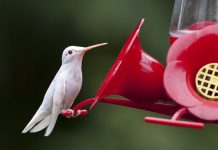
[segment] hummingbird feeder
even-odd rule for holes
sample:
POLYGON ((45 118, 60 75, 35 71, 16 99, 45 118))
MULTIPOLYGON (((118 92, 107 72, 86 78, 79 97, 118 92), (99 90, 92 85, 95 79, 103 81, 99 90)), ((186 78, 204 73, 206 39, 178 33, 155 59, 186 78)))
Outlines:
POLYGON ((88 111, 83 108, 87 105, 91 105, 91 110, 100 102, 119 105, 129 107, 150 111, 172 116, 170 119, 157 118, 148 116, 144 118, 145 122, 177 126, 196 128, 203 128, 205 123, 216 123, 218 120, 218 23, 217 25, 218 17, 218 0, 207 1, 197 0, 177 0, 175 1, 170 30, 170 47, 167 55, 165 67, 156 59, 144 52, 140 44, 139 35, 144 19, 140 21, 124 45, 117 59, 104 80, 95 97, 83 101, 72 108, 76 112, 81 109, 81 115, 87 115, 88 111), (128 99, 107 98, 111 95, 120 95, 128 99), (162 103, 158 100, 165 100, 162 103))

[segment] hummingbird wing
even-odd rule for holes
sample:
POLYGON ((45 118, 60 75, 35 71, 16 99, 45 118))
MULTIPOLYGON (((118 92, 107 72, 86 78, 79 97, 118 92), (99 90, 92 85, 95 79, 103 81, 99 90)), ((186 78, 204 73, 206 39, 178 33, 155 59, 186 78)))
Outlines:
POLYGON ((53 99, 53 106, 51 114, 51 118, 48 126, 46 130, 45 136, 49 136, 54 128, 55 125, 57 120, 58 116, 63 108, 63 102, 65 94, 65 85, 66 79, 62 77, 61 76, 60 74, 58 81, 56 83, 53 99))
MULTIPOLYGON (((52 102, 55 88, 56 80, 56 79, 59 73, 59 70, 58 72, 50 85, 43 99, 43 102, 42 103, 35 114, 27 125, 22 132, 22 133, 26 133, 27 132, 32 128, 38 123, 45 118, 51 114, 52 105, 53 101, 52 102)), ((34 130, 36 130, 35 128, 34 130)), ((37 130, 39 130, 38 128, 37 130)))

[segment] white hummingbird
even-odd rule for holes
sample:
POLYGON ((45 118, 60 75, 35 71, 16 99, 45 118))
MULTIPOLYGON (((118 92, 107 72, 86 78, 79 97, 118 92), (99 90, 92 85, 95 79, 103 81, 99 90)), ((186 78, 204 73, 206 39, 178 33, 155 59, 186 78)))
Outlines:
POLYGON ((46 131, 44 135, 48 137, 51 133, 54 127, 57 120, 59 114, 63 111, 67 110, 71 107, 75 100, 75 99, 78 95, 82 85, 82 72, 81 68, 82 64, 82 60, 84 55, 87 51, 100 46, 106 45, 108 43, 100 43, 102 44, 98 44, 87 47, 70 46, 66 48, 63 52, 62 57, 62 64, 60 68, 56 74, 47 91, 45 95, 42 103, 37 111, 33 117, 22 132, 23 133, 25 133, 29 131, 32 133, 40 131, 47 127, 46 131))

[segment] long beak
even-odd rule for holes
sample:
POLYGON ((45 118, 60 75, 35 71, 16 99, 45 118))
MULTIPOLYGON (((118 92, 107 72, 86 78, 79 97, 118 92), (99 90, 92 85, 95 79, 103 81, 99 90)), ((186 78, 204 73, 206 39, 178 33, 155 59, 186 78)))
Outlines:
POLYGON ((106 43, 100 43, 102 44, 98 44, 90 46, 84 48, 84 51, 88 51, 97 47, 98 47, 108 44, 106 43))

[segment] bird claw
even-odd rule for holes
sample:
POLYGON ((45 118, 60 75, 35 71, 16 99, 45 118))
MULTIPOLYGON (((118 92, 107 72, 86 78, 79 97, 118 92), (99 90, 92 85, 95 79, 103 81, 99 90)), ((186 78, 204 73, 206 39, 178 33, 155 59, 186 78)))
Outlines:
POLYGON ((65 109, 67 110, 62 110, 61 114, 63 114, 61 115, 67 118, 70 118, 74 116, 74 110, 70 109, 65 109))
POLYGON ((85 110, 78 110, 75 114, 74 110, 70 109, 65 109, 67 110, 62 110, 62 113, 61 113, 64 117, 69 118, 73 117, 74 118, 78 116, 86 116, 88 113, 88 111, 84 109, 85 110))
POLYGON ((88 113, 88 111, 84 109, 82 110, 78 110, 75 115, 74 117, 81 116, 86 116, 88 113))

